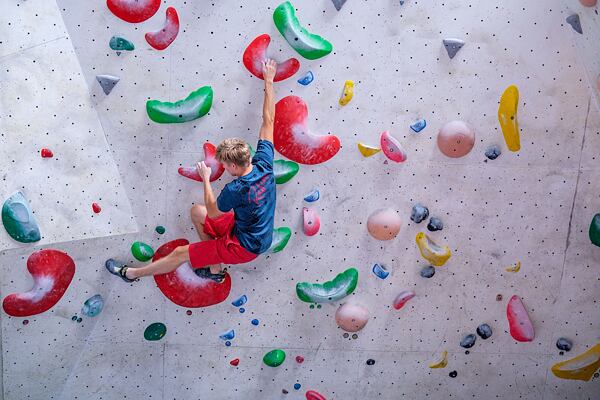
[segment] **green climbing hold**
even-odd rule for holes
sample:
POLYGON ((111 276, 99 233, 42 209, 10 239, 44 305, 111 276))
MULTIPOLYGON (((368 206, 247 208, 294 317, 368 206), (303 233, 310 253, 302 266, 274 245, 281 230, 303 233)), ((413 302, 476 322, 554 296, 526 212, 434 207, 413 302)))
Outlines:
POLYGON ((275 349, 271 351, 270 351, 264 355, 263 360, 264 363, 268 366, 273 367, 277 367, 283 363, 285 361, 286 355, 284 351, 280 349, 275 349))
POLYGON ((276 184, 282 184, 287 182, 298 173, 299 169, 299 164, 293 161, 283 160, 275 160, 273 165, 276 184))
POLYGON ((333 47, 330 42, 318 35, 309 33, 305 28, 301 26, 295 14, 294 8, 290 2, 286 1, 278 6, 273 13, 273 19, 276 27, 292 48, 305 58, 312 60, 320 58, 328 54, 332 51, 333 47))
POLYGON ((148 244, 141 242, 137 241, 132 244, 131 248, 131 252, 136 260, 144 262, 150 260, 154 256, 154 252, 151 246, 147 245, 148 244))
POLYGON ((21 192, 14 192, 4 203, 2 209, 2 222, 7 232, 13 239, 22 243, 30 243, 39 241, 41 237, 40 231, 37 222, 27 201, 21 192))
POLYGON ((191 121, 201 117, 207 114, 212 106, 213 96, 213 89, 209 86, 204 86, 191 93, 187 98, 173 103, 169 102, 162 102, 158 100, 149 100, 146 104, 146 108, 149 118, 153 121, 159 123, 181 123, 191 121))
POLYGON ((166 230, 164 226, 158 225, 160 226, 156 226, 155 231, 160 234, 164 234, 166 230))
POLYGON ((595 214, 591 222, 589 230, 589 237, 592 243, 595 245, 600 247, 600 213, 596 213, 598 214, 595 214))
POLYGON ((288 227, 280 227, 273 230, 272 243, 270 249, 271 253, 276 253, 284 249, 288 242, 291 236, 291 229, 288 227))
POLYGON ((116 36, 112 36, 109 42, 109 45, 112 50, 121 51, 131 51, 135 49, 135 47, 133 43, 126 39, 122 37, 116 36))
POLYGON ((351 294, 356 288, 358 280, 358 271, 354 268, 350 268, 345 271, 337 275, 332 281, 328 281, 322 284, 314 284, 305 282, 301 282, 296 285, 296 293, 300 300, 309 303, 321 303, 337 301, 351 294))
POLYGON ((156 341, 160 339, 165 336, 167 329, 164 324, 159 322, 155 322, 150 325, 145 329, 144 334, 144 338, 149 341, 156 341))

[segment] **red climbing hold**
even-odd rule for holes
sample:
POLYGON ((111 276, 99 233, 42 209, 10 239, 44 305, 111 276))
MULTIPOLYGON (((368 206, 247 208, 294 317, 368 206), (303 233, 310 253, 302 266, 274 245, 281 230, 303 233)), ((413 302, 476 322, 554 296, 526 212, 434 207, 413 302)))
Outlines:
POLYGON ((41 151, 41 157, 44 158, 51 158, 53 157, 53 153, 50 149, 44 148, 42 148, 41 151))
POLYGON ((137 23, 142 22, 152 17, 158 10, 160 6, 160 0, 107 0, 107 5, 109 9, 114 15, 123 20, 132 23, 137 23))
POLYGON ((288 96, 277 102, 274 121, 274 145, 278 152, 289 159, 302 164, 318 164, 326 161, 333 157, 340 149, 340 142, 337 136, 331 135, 315 135, 309 132, 306 123, 308 112, 307 106, 301 98, 296 96, 288 96))
MULTIPOLYGON (((264 34, 255 38, 248 46, 245 50, 243 56, 243 63, 249 72, 260 79, 263 79, 262 62, 267 59, 266 53, 271 39, 268 34, 264 34)), ((278 63, 274 80, 276 82, 284 80, 292 76, 299 70, 300 64, 296 58, 291 58, 281 63, 278 63)))
MULTIPOLYGON (((190 308, 205 307, 223 302, 229 295, 231 288, 231 276, 226 272, 224 281, 221 283, 217 283, 212 280, 200 277, 195 274, 189 263, 185 262, 178 267, 175 271, 165 274, 153 276, 160 291, 174 303, 180 306, 190 308)), ((168 255, 177 247, 190 244, 186 239, 177 239, 166 243, 159 247, 156 251, 152 261, 156 261, 168 255)))
POLYGON ((27 292, 12 294, 8 295, 3 301, 3 307, 5 312, 9 315, 17 317, 24 317, 39 314, 46 311, 54 306, 61 298, 69 286, 75 273, 75 264, 72 258, 65 253, 57 250, 45 249, 32 253, 27 260, 27 269, 32 276, 34 283, 32 288, 27 292))
MULTIPOLYGON (((209 168, 210 166, 211 170, 210 182, 214 181, 220 178, 224 171, 224 167, 216 158, 216 147, 208 142, 203 145, 204 153, 204 161, 209 168)), ((202 179, 198 173, 196 165, 192 167, 181 167, 177 170, 179 174, 190 179, 202 182, 202 179)))
POLYGON ((300 356, 296 356, 295 361, 296 359, 296 362, 300 364, 304 362, 304 358, 303 357, 299 355, 300 356))
POLYGON ((166 18, 165 23, 162 29, 158 31, 146 33, 145 36, 147 42, 154 48, 158 50, 164 50, 174 41, 178 34, 179 30, 179 20, 177 12, 174 7, 168 7, 166 11, 166 18))
POLYGON ((318 215, 314 209, 305 207, 303 209, 303 229, 304 233, 308 236, 312 236, 318 233, 320 226, 320 219, 318 215))
POLYGON ((516 340, 520 342, 531 342, 535 336, 533 325, 521 300, 517 295, 513 295, 509 301, 507 308, 507 315, 511 336, 516 340))
POLYGON ((96 212, 96 214, 101 212, 101 208, 99 204, 94 202, 93 204, 92 202, 92 209, 95 214, 96 212))
POLYGON ((322 395, 315 391, 311 390, 310 390, 306 392, 306 399, 309 400, 326 400, 326 398, 322 395))
POLYGON ((230 365, 234 366, 238 366, 240 361, 239 358, 235 358, 237 359, 234 359, 230 361, 230 365))

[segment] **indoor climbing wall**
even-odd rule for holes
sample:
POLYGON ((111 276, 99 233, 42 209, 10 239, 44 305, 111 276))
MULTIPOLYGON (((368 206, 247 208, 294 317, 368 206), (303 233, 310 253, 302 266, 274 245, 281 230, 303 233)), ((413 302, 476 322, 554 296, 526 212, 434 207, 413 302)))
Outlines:
MULTIPOLYGON (((0 70, 3 179, 0 184, 5 199, 19 189, 27 199, 43 239, 23 246, 2 230, 1 265, 3 394, 5 399, 444 399, 451 398, 594 399, 600 391, 598 375, 600 226, 600 199, 597 180, 600 170, 600 107, 596 104, 600 29, 597 6, 585 7, 578 1, 527 2, 354 0, 200 2, 196 1, 14 0, 0 19, 10 38, 0 41, 0 70), (283 64, 276 77, 276 148, 277 200, 274 248, 251 263, 229 267, 225 287, 202 282, 183 264, 173 280, 145 278, 130 285, 106 272, 104 262, 110 257, 135 266, 164 255, 176 239, 199 240, 190 219, 190 207, 203 201, 202 183, 184 177, 199 159, 212 160, 211 146, 228 137, 242 137, 255 147, 261 120, 263 84, 256 62, 265 53, 283 64), (583 362, 557 364, 587 353, 583 362), (53 157, 41 157, 42 146, 53 151, 53 157), (305 149, 322 142, 318 152, 305 149)), ((29 209, 20 207, 9 222, 21 228, 29 209)), ((212 183, 216 193, 232 178, 226 173, 212 183)))

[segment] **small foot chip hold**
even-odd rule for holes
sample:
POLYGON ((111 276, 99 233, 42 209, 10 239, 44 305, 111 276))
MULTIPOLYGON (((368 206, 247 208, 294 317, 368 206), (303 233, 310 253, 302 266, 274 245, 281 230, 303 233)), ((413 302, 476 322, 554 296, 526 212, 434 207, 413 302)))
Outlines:
POLYGON ((448 354, 448 353, 445 349, 442 354, 442 358, 439 361, 429 364, 429 368, 433 369, 444 368, 447 366, 448 362, 447 358, 448 354))
POLYGON ((166 17, 164 25, 162 29, 154 32, 149 32, 145 34, 145 38, 150 46, 157 50, 164 50, 174 41, 178 34, 180 25, 178 15, 176 9, 172 7, 168 7, 166 11, 166 17))
POLYGON ((103 91, 106 95, 109 95, 115 86, 120 80, 120 78, 115 76, 109 75, 98 75, 97 74, 96 79, 100 85, 103 91))
POLYGON ((346 80, 343 89, 342 94, 339 100, 339 105, 343 106, 347 105, 352 100, 354 91, 354 82, 351 80, 346 80))
POLYGON ((447 39, 443 39, 443 44, 447 52, 450 59, 452 59, 465 44, 464 40, 453 38, 445 38, 447 39))
POLYGON ((93 204, 92 202, 92 211, 97 214, 101 212, 102 208, 101 207, 98 203, 94 202, 93 204))
POLYGON ((340 11, 344 4, 345 4, 347 0, 332 0, 332 2, 337 11, 340 11))
POLYGON ((504 270, 507 272, 510 272, 515 273, 520 271, 521 267, 521 262, 519 261, 513 266, 508 267, 504 270))
POLYGON ((234 359, 230 361, 230 365, 234 366, 238 366, 240 361, 239 358, 235 358, 237 359, 234 359))
POLYGON ((235 331, 232 329, 228 329, 230 330, 226 331, 219 335, 219 338, 222 340, 231 340, 235 338, 235 331))
POLYGON ((600 342, 585 352, 575 357, 565 361, 554 364, 551 368, 552 373, 559 378, 576 380, 589 381, 600 367, 600 342))
POLYGON ((583 32, 579 16, 577 13, 570 15, 566 18, 566 22, 579 34, 583 34, 583 32))
POLYGON ((411 124, 410 127, 415 133, 418 133, 422 131, 426 126, 426 120, 424 119, 420 119, 411 124))
POLYGON ((42 158, 51 158, 53 157, 53 153, 50 149, 44 148, 42 148, 40 152, 42 158))

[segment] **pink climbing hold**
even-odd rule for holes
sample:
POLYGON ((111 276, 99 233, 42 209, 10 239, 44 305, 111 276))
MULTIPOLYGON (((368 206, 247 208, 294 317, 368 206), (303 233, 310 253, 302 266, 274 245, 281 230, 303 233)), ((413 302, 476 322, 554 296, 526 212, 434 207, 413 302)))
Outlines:
POLYGON ((42 148, 41 151, 41 157, 44 158, 51 158, 53 157, 53 153, 50 149, 44 148, 42 148))
POLYGON ((97 214, 101 212, 101 207, 98 203, 94 202, 93 204, 92 202, 92 208, 93 212, 97 214))
POLYGON ((531 342, 535 336, 533 325, 521 300, 517 295, 513 295, 510 300, 507 307, 507 315, 511 336, 516 340, 520 342, 531 342))
POLYGON ((72 258, 65 253, 57 250, 49 249, 44 249, 32 253, 27 260, 27 269, 32 276, 34 282, 33 286, 29 291, 22 293, 10 294, 3 301, 3 309, 9 315, 17 317, 24 317, 39 314, 48 310, 54 306, 62 297, 69 286, 75 273, 75 264, 72 258))
POLYGON ((312 236, 318 233, 320 226, 320 219, 318 215, 315 210, 311 208, 303 207, 303 229, 304 233, 308 236, 312 236))
POLYGON ((112 13, 119 18, 127 22, 134 23, 142 22, 152 17, 159 9, 161 1, 159 0, 107 0, 107 6, 112 13))
POLYGON ((303 357, 299 355, 295 357, 296 362, 300 364, 304 362, 304 357, 303 357))
POLYGON ((164 50, 174 41, 178 34, 179 30, 179 20, 177 12, 174 7, 168 7, 166 11, 166 18, 165 23, 162 29, 158 31, 146 33, 145 36, 147 42, 154 48, 158 50, 164 50))
POLYGON ((317 392, 312 390, 308 390, 305 395, 307 400, 326 400, 326 398, 324 396, 317 392))
POLYGON ((415 296, 415 292, 413 291, 402 291, 402 292, 398 294, 394 300, 393 305, 396 310, 400 310, 407 302, 415 296))
POLYGON ((340 148, 340 142, 337 136, 331 135, 314 135, 308 129, 306 123, 308 112, 307 106, 301 98, 296 96, 287 96, 277 102, 274 121, 274 146, 278 152, 289 159, 298 163, 311 165, 322 163, 330 159, 337 154, 340 148))
MULTIPOLYGON (((231 277, 227 272, 222 283, 217 283, 210 279, 197 276, 188 261, 179 266, 176 270, 166 274, 158 275, 153 276, 158 287, 164 295, 174 303, 183 307, 192 308, 205 307, 223 302, 229 295, 231 288, 231 277)), ((190 244, 186 239, 177 239, 166 243, 159 247, 156 251, 152 261, 156 261, 166 256, 178 247, 190 244)))
POLYGON ((380 136, 380 146, 383 152, 387 158, 398 163, 404 162, 408 158, 406 153, 399 142, 393 137, 391 135, 388 131, 384 131, 380 136))
MULTIPOLYGON (((211 168, 211 172, 210 181, 212 182, 220 178, 224 171, 225 170, 223 164, 219 162, 216 158, 216 147, 208 142, 203 144, 204 156, 204 161, 207 166, 211 168)), ((202 182, 202 179, 199 174, 196 165, 192 167, 181 167, 177 170, 180 175, 196 181, 202 182)))
MULTIPOLYGON (((264 79, 262 69, 262 62, 267 59, 266 53, 271 39, 268 34, 264 34, 255 38, 248 46, 245 50, 243 56, 243 63, 249 72, 260 79, 264 79)), ((300 62, 295 58, 290 58, 285 61, 277 65, 276 73, 274 78, 274 82, 285 80, 295 74, 300 69, 300 62)))

